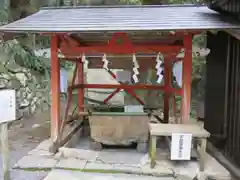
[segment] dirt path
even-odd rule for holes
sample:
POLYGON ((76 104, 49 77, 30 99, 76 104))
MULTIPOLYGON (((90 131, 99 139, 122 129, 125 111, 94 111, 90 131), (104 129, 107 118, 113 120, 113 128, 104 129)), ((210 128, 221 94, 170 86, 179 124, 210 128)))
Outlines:
MULTIPOLYGON (((17 121, 12 124, 9 129, 9 137, 10 151, 11 149, 10 156, 11 166, 13 166, 19 159, 25 155, 32 149, 36 147, 40 142, 49 137, 49 132, 50 125, 49 116, 49 112, 45 112, 43 113, 39 113, 35 115, 36 116, 30 118, 26 118, 22 120, 17 121)), ((29 172, 18 170, 12 170, 11 173, 11 179, 14 180, 41 180, 49 173, 47 172, 29 172)), ((0 179, 2 179, 2 172, 0 172, 0 179)), ((0 163, 0 169, 2 169, 2 163, 0 163)), ((0 155, 0 159, 1 161, 1 157, 0 155)))

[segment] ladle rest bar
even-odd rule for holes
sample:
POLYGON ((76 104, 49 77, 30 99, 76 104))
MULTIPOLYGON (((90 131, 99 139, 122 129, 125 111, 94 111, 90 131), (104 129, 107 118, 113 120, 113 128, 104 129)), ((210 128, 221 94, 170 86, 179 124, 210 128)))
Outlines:
MULTIPOLYGON (((124 105, 115 105, 109 104, 111 105, 104 104, 102 105, 82 105, 81 107, 85 108, 86 109, 90 109, 97 108, 95 109, 102 108, 107 108, 105 109, 110 108, 108 109, 113 108, 124 108, 124 105)), ((159 109, 162 107, 148 107, 143 105, 143 108, 146 109, 159 109)))

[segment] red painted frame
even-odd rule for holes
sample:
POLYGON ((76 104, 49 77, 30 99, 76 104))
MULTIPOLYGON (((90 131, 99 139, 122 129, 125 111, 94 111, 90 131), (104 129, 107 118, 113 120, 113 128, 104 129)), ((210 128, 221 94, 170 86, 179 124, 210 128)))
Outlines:
POLYGON ((126 33, 115 33, 109 43, 100 45, 85 45, 71 38, 66 36, 66 34, 52 34, 51 37, 51 94, 52 98, 51 115, 51 120, 52 124, 51 129, 51 136, 53 141, 59 140, 60 126, 61 121, 60 118, 60 64, 58 56, 58 49, 68 58, 69 56, 71 59, 76 58, 78 73, 77 71, 78 84, 73 84, 67 89, 71 93, 73 89, 78 89, 78 102, 79 112, 84 111, 83 107, 84 103, 84 88, 105 88, 116 89, 115 94, 122 89, 126 90, 130 94, 138 98, 134 92, 135 89, 152 90, 163 90, 165 94, 164 103, 165 106, 164 111, 166 117, 163 119, 168 120, 169 104, 169 98, 170 94, 177 94, 182 96, 181 109, 181 123, 188 123, 190 111, 191 89, 192 58, 192 39, 193 33, 186 34, 182 33, 176 33, 176 35, 184 36, 184 45, 170 45, 155 43, 144 43, 133 44, 128 37, 126 33), (166 74, 164 79, 165 83, 164 86, 156 85, 144 85, 140 84, 130 85, 118 84, 120 85, 112 84, 84 84, 84 71, 83 64, 80 57, 81 57, 83 53, 92 53, 94 52, 117 54, 131 54, 140 52, 146 54, 154 52, 161 52, 166 57, 166 61, 165 70, 166 74), (170 69, 170 62, 174 61, 175 56, 182 48, 185 48, 185 56, 183 62, 183 84, 181 89, 176 89, 171 87, 171 77, 169 73, 170 69))
POLYGON ((58 139, 59 141, 60 122, 60 62, 58 58, 58 51, 59 37, 56 35, 52 35, 51 40, 51 95, 52 99, 51 110, 51 138, 55 143, 58 139))
POLYGON ((173 52, 175 53, 180 51, 183 46, 181 45, 168 45, 160 43, 141 43, 135 44, 131 43, 131 42, 126 33, 115 33, 112 38, 107 44, 99 45, 83 45, 79 42, 69 37, 65 37, 65 36, 61 37, 62 42, 60 48, 61 52, 66 56, 81 56, 84 52, 85 54, 90 53, 96 53, 117 54, 131 54, 139 52, 143 52, 146 54, 150 54, 154 52, 160 52, 164 54, 168 54, 173 52))

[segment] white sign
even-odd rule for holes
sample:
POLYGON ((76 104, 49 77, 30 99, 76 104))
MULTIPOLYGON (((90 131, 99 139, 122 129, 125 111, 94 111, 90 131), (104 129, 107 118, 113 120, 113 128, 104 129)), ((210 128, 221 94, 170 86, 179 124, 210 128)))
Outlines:
POLYGON ((61 93, 67 93, 68 83, 67 70, 61 68, 60 71, 60 89, 61 93))
POLYGON ((175 133, 173 134, 172 134, 171 151, 171 160, 190 160, 191 156, 192 137, 192 134, 185 134, 175 133))
POLYGON ((182 61, 179 61, 175 63, 173 67, 173 73, 176 78, 176 79, 178 86, 182 87, 182 61))
POLYGON ((143 106, 141 105, 128 105, 124 107, 124 111, 127 112, 145 112, 143 110, 143 106))
POLYGON ((3 89, 5 90, 0 90, 0 123, 8 122, 11 121, 16 120, 16 94, 15 90, 5 89, 7 90, 3 89))

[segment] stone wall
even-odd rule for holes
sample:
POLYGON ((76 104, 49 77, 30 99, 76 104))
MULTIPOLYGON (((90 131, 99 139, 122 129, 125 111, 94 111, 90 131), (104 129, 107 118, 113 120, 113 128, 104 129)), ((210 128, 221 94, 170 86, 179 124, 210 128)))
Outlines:
POLYGON ((48 105, 49 99, 49 93, 48 95, 49 89, 49 81, 46 81, 43 75, 23 67, 17 64, 12 60, 9 60, 5 61, 1 61, 0 64, 0 88, 9 88, 14 89, 16 90, 17 106, 17 116, 19 120, 22 116, 27 116, 32 115, 38 110, 44 110, 50 106, 48 105))

